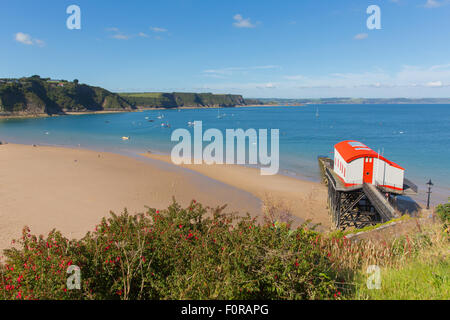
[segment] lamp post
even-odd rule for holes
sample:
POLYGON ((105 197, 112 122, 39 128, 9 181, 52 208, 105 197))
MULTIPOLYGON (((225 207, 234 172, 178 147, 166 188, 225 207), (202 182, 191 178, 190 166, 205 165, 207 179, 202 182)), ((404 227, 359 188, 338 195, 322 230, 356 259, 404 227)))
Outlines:
POLYGON ((428 185, 428 190, 427 195, 428 193, 427 205, 427 209, 429 209, 430 199, 431 192, 431 188, 434 184, 432 182, 430 178, 429 182, 425 183, 428 185))

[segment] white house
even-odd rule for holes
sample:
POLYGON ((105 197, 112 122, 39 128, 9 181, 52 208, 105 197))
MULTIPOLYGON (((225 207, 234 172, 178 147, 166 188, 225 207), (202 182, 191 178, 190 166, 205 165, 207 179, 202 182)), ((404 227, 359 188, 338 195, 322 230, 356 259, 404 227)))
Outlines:
POLYGON ((382 156, 362 143, 357 141, 350 140, 343 141, 335 145, 334 160, 334 170, 346 187, 367 183, 397 190, 403 190, 404 168, 382 156))

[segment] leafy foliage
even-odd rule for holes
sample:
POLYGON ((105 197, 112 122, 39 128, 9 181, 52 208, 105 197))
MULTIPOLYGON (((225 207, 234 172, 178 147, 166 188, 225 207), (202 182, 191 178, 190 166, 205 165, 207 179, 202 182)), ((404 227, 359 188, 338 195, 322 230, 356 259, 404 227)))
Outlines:
POLYGON ((82 239, 69 241, 56 231, 52 231, 46 238, 33 236, 26 227, 18 248, 5 250, 6 264, 1 267, 0 286, 0 298, 7 299, 323 299, 332 298, 336 290, 337 273, 324 248, 325 244, 317 232, 302 227, 291 231, 286 225, 267 222, 261 225, 249 217, 239 217, 223 213, 224 208, 206 208, 194 201, 186 208, 181 208, 175 201, 168 209, 161 211, 150 208, 146 214, 130 215, 126 211, 120 215, 112 214, 82 239), (81 290, 66 290, 67 267, 73 264, 81 268, 81 290))
POLYGON ((437 215, 443 223, 444 225, 444 227, 447 233, 449 233, 450 221, 450 197, 449 200, 446 204, 441 204, 436 207, 436 213, 437 215))
POLYGON ((192 107, 232 107, 238 105, 245 105, 246 101, 239 95, 223 94, 201 93, 189 93, 175 92, 173 93, 124 93, 120 95, 133 105, 143 107, 163 107, 167 108, 174 107, 181 107, 185 106, 192 107))

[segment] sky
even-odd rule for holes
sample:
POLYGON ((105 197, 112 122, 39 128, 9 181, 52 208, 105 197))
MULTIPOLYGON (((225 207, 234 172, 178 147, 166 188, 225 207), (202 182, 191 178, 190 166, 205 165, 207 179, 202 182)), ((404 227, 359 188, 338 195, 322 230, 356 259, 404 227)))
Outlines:
POLYGON ((177 91, 243 94, 247 98, 276 98, 363 97, 369 98, 418 97, 450 97, 450 0, 226 0, 172 0, 96 1, 82 0, 10 1, 0 0, 0 77, 22 77, 36 74, 55 79, 78 79, 82 83, 99 86, 115 92, 177 91), (71 4, 80 7, 80 29, 69 29, 66 24, 73 11, 65 12, 71 4), (380 29, 368 29, 367 20, 372 20, 373 11, 366 13, 370 5, 377 5, 380 10, 380 29))

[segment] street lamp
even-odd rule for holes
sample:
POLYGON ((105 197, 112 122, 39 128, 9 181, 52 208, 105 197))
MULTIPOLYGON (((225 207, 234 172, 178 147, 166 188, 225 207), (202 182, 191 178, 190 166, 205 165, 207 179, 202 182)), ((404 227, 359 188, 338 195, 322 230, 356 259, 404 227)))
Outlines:
POLYGON ((429 209, 430 199, 431 192, 431 188, 434 184, 432 182, 430 178, 429 182, 425 183, 428 185, 428 190, 427 195, 428 193, 427 205, 427 209, 429 209))

